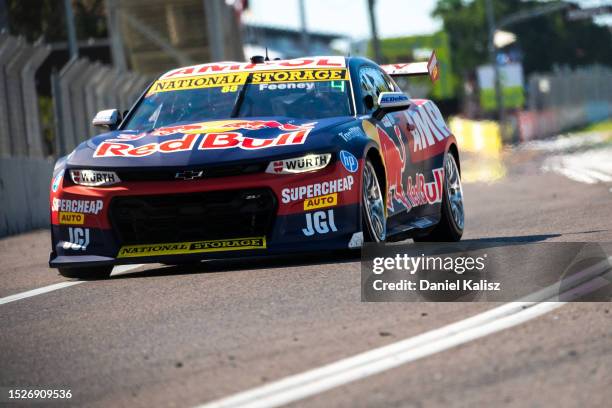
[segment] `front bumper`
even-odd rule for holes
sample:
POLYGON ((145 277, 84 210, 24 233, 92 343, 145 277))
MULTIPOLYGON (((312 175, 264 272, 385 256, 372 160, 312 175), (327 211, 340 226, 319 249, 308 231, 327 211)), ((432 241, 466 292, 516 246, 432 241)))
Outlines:
POLYGON ((49 262, 50 266, 63 268, 141 263, 169 263, 193 260, 261 256, 307 251, 346 249, 355 243, 354 235, 361 231, 360 195, 361 170, 351 173, 338 161, 320 171, 293 175, 257 174, 204 180, 159 182, 131 182, 112 187, 100 188, 83 187, 62 182, 57 191, 51 193, 52 249, 49 262), (211 193, 268 191, 273 202, 268 224, 248 212, 240 202, 226 211, 219 203, 209 203, 211 193), (176 203, 174 207, 168 209, 169 203, 176 203), (143 204, 143 197, 150 199, 143 204))

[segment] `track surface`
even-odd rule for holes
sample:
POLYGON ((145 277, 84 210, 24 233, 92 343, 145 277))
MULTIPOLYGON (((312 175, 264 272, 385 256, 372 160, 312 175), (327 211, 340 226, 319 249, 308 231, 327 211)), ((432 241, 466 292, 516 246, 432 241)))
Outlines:
MULTIPOLYGON (((188 407, 227 396, 452 323, 496 306, 491 304, 364 304, 359 301, 359 261, 349 255, 324 255, 251 262, 213 262, 191 269, 150 265, 105 281, 93 281, 0 305, 0 387, 19 388, 29 386, 72 389, 74 406, 171 406, 188 407)), ((294 403, 298 406, 475 406, 609 406, 612 392, 612 305, 606 303, 569 304, 524 324, 294 403)), ((609 183, 583 184, 553 172, 541 172, 542 163, 551 154, 523 150, 505 154, 506 177, 492 183, 476 183, 465 185, 467 220, 465 239, 508 242, 579 241, 612 241, 612 196, 609 183)), ((0 240, 0 298, 66 280, 46 266, 49 243, 47 230, 0 240)))

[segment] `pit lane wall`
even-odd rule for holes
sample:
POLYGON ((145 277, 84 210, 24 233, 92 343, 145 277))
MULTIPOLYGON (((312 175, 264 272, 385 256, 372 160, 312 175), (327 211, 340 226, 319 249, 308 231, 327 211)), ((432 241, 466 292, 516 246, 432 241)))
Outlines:
POLYGON ((1 157, 0 162, 0 237, 25 232, 33 229, 49 227, 49 188, 54 164, 52 160, 23 157, 1 157))

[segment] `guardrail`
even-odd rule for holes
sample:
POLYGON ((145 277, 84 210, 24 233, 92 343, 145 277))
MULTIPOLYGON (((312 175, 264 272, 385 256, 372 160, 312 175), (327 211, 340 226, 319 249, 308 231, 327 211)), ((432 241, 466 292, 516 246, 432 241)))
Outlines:
POLYGON ((41 134, 37 94, 35 84, 35 74, 50 52, 50 47, 39 42, 33 45, 27 43, 24 38, 11 36, 5 33, 0 33, 0 119, 0 156, 16 156, 43 157, 43 144, 41 134))

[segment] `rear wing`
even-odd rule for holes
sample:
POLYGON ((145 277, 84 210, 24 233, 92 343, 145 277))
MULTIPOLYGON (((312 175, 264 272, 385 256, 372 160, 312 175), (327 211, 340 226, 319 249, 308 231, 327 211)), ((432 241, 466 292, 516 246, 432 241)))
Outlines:
POLYGON ((439 79, 439 67, 437 57, 434 50, 428 62, 401 63, 397 64, 382 65, 381 68, 389 75, 393 77, 404 77, 428 75, 434 83, 439 79))

